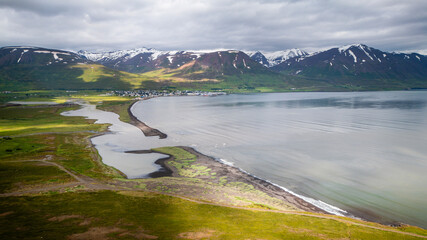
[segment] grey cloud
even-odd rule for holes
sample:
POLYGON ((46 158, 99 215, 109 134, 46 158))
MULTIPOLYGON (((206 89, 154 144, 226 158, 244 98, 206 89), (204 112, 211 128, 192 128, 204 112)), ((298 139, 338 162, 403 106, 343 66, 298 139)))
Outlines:
POLYGON ((394 51, 414 49, 427 50, 427 12, 427 1, 417 0, 408 1, 378 0, 341 1, 337 0, 294 0, 290 1, 268 0, 173 0, 153 1, 83 0, 65 1, 43 0, 2 0, 0 6, 0 46, 21 44, 78 50, 83 49, 123 49, 145 46, 168 50, 173 49, 208 49, 221 48, 255 50, 279 50, 293 47, 315 49, 361 42, 383 50, 394 51))

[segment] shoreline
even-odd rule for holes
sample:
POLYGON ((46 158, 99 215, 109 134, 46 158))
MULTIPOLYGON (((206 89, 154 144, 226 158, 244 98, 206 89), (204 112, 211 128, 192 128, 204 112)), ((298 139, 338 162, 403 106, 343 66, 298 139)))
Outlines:
MULTIPOLYGON (((177 147, 185 150, 197 156, 195 164, 208 167, 217 173, 216 178, 226 177, 230 182, 242 182, 246 184, 254 186, 256 189, 261 191, 272 197, 277 198, 293 205, 303 211, 326 214, 331 214, 322 209, 294 195, 267 181, 247 173, 236 167, 225 164, 210 156, 201 153, 191 147, 181 146, 177 146, 177 147)), ((174 159, 170 154, 168 158, 159 159, 156 163, 172 172, 171 177, 180 177, 175 168, 168 163, 174 159)), ((206 177, 198 177, 202 179, 206 177)))
MULTIPOLYGON (((301 211, 309 212, 313 213, 331 215, 339 217, 346 217, 358 220, 373 222, 388 226, 395 227, 403 226, 409 224, 390 219, 386 219, 381 216, 363 209, 359 210, 351 209, 353 210, 346 211, 317 199, 311 199, 326 205, 331 209, 336 209, 338 213, 329 212, 304 199, 309 197, 307 197, 297 194, 283 187, 268 180, 260 178, 232 165, 229 165, 215 158, 199 152, 192 147, 182 146, 174 146, 183 149, 195 155, 197 160, 194 164, 202 165, 215 170, 219 170, 220 173, 215 176, 220 177, 227 177, 227 179, 237 182, 242 182, 246 184, 254 186, 256 190, 258 190, 270 196, 291 204, 301 211)), ((158 153, 168 155, 168 157, 159 159, 154 162, 162 167, 159 171, 148 174, 151 178, 170 177, 183 177, 178 174, 177 169, 168 163, 175 159, 171 155, 153 150, 137 150, 135 151, 128 151, 127 153, 143 154, 143 152, 158 153)), ((196 179, 207 179, 202 177, 196 177, 196 179)))
MULTIPOLYGON (((201 160, 207 167, 221 170, 221 176, 241 182, 252 185, 257 189, 265 193, 270 196, 277 198, 294 205, 299 209, 310 212, 347 216, 354 217, 350 214, 331 213, 309 202, 292 192, 288 191, 284 188, 267 180, 262 179, 251 174, 239 168, 228 165, 212 157, 205 155, 190 147, 182 146, 179 147, 197 156, 197 161, 201 160)), ((133 114, 131 110, 132 106, 138 101, 134 101, 128 108, 128 113, 131 119, 131 124, 137 127, 147 136, 159 136, 160 139, 164 139, 168 136, 157 129, 155 129, 150 127, 138 119, 133 114)), ((167 163, 172 159, 172 155, 166 158, 158 159, 155 163, 163 167, 159 170, 148 175, 153 178, 167 176, 177 177, 178 175, 176 169, 175 169, 167 163)), ((126 151, 126 153, 142 154, 156 152, 151 150, 138 150, 134 151, 126 151)), ((151 98, 146 98, 139 101, 149 100, 151 98)))
POLYGON ((167 138, 167 134, 166 134, 162 132, 157 129, 152 128, 147 125, 135 117, 132 112, 131 109, 135 103, 136 103, 139 101, 147 100, 151 98, 144 98, 144 99, 133 102, 128 108, 127 110, 130 117, 130 121, 129 123, 137 127, 143 132, 145 136, 149 137, 153 136, 157 136, 161 139, 163 139, 167 138))

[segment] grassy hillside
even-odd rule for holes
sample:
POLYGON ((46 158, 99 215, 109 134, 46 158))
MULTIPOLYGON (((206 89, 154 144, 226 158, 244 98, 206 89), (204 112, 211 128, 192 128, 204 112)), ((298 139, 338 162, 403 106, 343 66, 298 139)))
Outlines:
POLYGON ((191 90, 242 92, 269 92, 292 91, 340 91, 375 90, 391 90, 413 88, 427 88, 426 82, 414 79, 400 80, 395 79, 387 80, 380 80, 368 74, 353 76, 345 76, 338 74, 334 78, 330 71, 326 72, 322 69, 311 68, 305 71, 305 76, 296 76, 289 72, 276 73, 266 71, 258 72, 246 72, 238 74, 224 75, 213 74, 210 69, 200 69, 193 71, 186 69, 170 69, 164 68, 137 74, 114 70, 98 64, 78 64, 74 65, 57 65, 38 67, 27 65, 14 65, 0 68, 0 90, 18 91, 29 90, 106 90, 146 89, 191 90))
POLYGON ((56 65, 39 67, 30 65, 15 65, 11 66, 0 68, 0 90, 44 90, 91 89, 132 89, 131 78, 123 81, 119 72, 111 70, 99 65, 95 65, 83 67, 78 67, 81 65, 71 65, 71 67, 66 65, 56 65), (98 71, 93 73, 86 68, 92 67, 98 71))

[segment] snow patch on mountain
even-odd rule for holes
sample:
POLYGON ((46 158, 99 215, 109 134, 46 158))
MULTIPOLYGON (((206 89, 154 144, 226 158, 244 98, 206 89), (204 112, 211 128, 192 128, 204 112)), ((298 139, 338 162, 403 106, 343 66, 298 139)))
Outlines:
POLYGON ((363 49, 364 47, 368 47, 362 44, 351 44, 349 45, 345 45, 338 48, 338 50, 340 53, 345 52, 351 48, 356 48, 363 49))
POLYGON ((173 56, 167 56, 167 58, 169 61, 169 63, 172 63, 173 59, 173 56))
POLYGON ((357 58, 355 54, 350 50, 348 50, 350 54, 354 59, 354 63, 357 63, 357 58))
POLYGON ((18 64, 20 62, 23 55, 24 54, 29 51, 27 50, 23 50, 23 52, 21 52, 21 54, 18 60, 17 61, 18 64))
POLYGON ((360 49, 373 61, 375 60, 369 55, 369 54, 362 46, 360 49))

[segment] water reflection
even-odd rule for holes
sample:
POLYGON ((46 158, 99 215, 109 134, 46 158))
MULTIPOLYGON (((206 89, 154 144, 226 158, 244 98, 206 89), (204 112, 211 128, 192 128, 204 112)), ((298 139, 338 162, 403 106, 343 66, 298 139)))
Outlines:
POLYGON ((349 98, 337 98, 333 97, 329 98, 305 99, 287 100, 267 102, 243 102, 225 103, 206 105, 200 107, 244 107, 248 106, 258 108, 267 107, 272 106, 280 108, 308 108, 329 107, 338 108, 361 109, 365 108, 388 109, 405 109, 403 110, 421 109, 425 107, 427 103, 426 101, 418 100, 387 100, 383 101, 379 100, 376 101, 372 100, 367 100, 363 97, 349 98))

